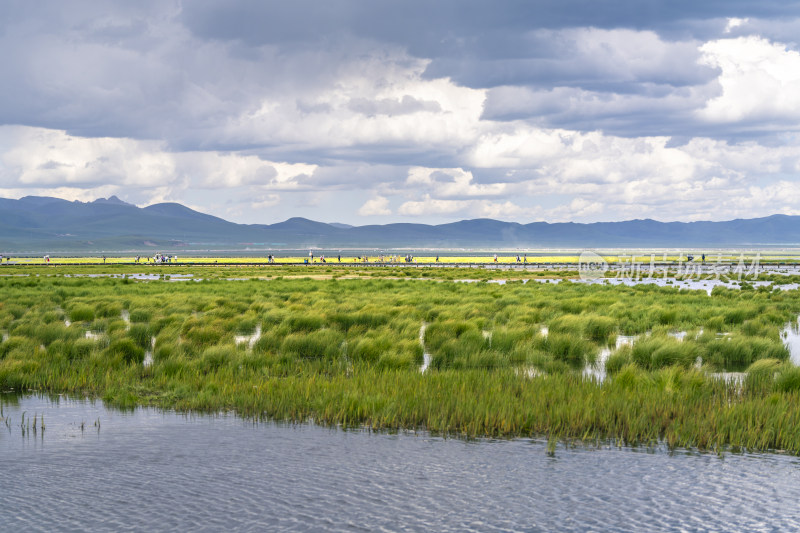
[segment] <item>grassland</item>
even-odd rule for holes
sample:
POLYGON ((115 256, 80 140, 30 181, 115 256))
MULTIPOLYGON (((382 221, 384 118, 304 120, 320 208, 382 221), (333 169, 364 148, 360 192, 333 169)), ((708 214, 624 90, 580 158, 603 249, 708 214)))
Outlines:
POLYGON ((232 410, 244 416, 392 429, 413 428, 467 436, 541 435, 590 441, 611 439, 628 445, 666 442, 669 446, 800 451, 800 369, 792 364, 779 332, 800 313, 800 293, 767 288, 716 289, 711 293, 653 286, 632 287, 555 283, 458 283, 470 269, 361 269, 350 267, 270 267, 268 274, 256 267, 201 268, 203 281, 171 281, 176 274, 199 273, 194 266, 158 270, 158 280, 135 280, 130 275, 144 270, 139 265, 106 267, 2 267, 0 280, 0 390, 62 392, 95 396, 120 407, 147 405, 198 411, 232 410), (601 363, 608 375, 603 381, 586 375, 585 368, 601 363), (744 371, 741 382, 718 378, 721 371, 744 371), (619 335, 639 336, 632 346, 615 342, 619 335), (596 362, 605 349, 611 351, 605 363, 596 362), (87 277, 101 272, 118 277, 87 277))

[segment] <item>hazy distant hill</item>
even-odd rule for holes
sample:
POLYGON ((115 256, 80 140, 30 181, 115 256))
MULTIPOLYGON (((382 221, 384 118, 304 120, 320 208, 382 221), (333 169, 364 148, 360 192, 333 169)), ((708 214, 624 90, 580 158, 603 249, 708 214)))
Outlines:
POLYGON ((721 222, 665 223, 649 220, 584 224, 539 222, 524 224, 479 219, 436 225, 402 223, 398 224, 355 226, 322 223, 302 218, 294 218, 272 225, 252 225, 238 224, 198 212, 176 203, 163 203, 140 208, 113 197, 85 203, 46 197, 29 196, 18 200, 0 199, 0 253, 64 251, 148 251, 181 249, 210 250, 257 248, 354 247, 506 247, 646 247, 800 245, 800 217, 779 215, 762 218, 721 222))

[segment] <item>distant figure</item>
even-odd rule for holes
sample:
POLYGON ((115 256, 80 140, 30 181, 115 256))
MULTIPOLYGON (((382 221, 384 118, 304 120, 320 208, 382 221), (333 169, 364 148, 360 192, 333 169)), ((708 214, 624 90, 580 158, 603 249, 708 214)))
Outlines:
POLYGON ((498 258, 497 254, 494 254, 494 261, 495 263, 498 262, 498 258))
POLYGON ((438 263, 439 261, 439 256, 437 255, 435 259, 435 262, 438 263))
POLYGON ((524 254, 524 257, 523 262, 526 263, 527 263, 527 254, 524 254))
POLYGON ((341 263, 341 256, 340 253, 337 257, 339 263, 341 263))
POLYGON ((311 251, 309 251, 309 259, 312 264, 313 262, 313 252, 311 251))
POLYGON ((702 255, 702 261, 704 264, 705 260, 706 257, 704 253, 702 255))
POLYGON ((103 258, 103 262, 105 265, 106 261, 106 257, 105 255, 101 258, 103 258))
POLYGON ((517 254, 516 258, 516 262, 519 263, 521 262, 521 257, 517 254))

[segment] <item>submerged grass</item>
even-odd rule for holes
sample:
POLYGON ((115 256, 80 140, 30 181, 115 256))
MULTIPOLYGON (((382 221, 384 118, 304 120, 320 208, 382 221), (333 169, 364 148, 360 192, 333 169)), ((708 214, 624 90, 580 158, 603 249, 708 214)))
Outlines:
POLYGON ((672 446, 715 448, 727 446, 800 451, 800 369, 788 362, 788 351, 779 338, 780 327, 800 313, 800 294, 790 292, 716 290, 710 298, 704 291, 679 291, 673 288, 592 286, 570 283, 463 284, 389 279, 286 279, 230 281, 212 279, 198 283, 132 282, 128 279, 44 276, 36 278, 0 277, 0 330, 8 335, 0 344, 0 390, 39 390, 93 394, 117 406, 148 405, 206 411, 232 409, 245 416, 384 428, 425 428, 431 431, 472 436, 552 435, 590 440, 608 438, 632 444, 663 441, 672 446), (620 334, 640 335, 638 342, 612 351, 605 364, 609 377, 603 383, 583 376, 581 370, 620 334), (714 378, 704 370, 749 370, 742 385, 714 378), (421 374, 424 350, 431 355, 430 366, 421 374), (153 365, 143 366, 145 350, 152 350, 153 365), (670 336, 681 329, 690 331, 682 341, 670 336), (259 332, 252 344, 235 340, 259 332))

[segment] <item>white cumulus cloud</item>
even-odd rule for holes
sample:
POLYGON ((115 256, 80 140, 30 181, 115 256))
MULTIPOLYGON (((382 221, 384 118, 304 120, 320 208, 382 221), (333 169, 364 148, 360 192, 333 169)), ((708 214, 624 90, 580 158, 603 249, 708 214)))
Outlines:
POLYGON ((722 39, 706 43, 699 48, 703 54, 701 60, 703 64, 722 70, 717 82, 721 88, 721 94, 707 102, 706 106, 698 112, 701 118, 714 122, 760 121, 766 123, 775 122, 796 121, 800 116, 800 54, 781 43, 775 43, 759 36, 747 36, 733 39, 722 39))
POLYGON ((377 196, 366 201, 358 210, 358 214, 362 216, 391 215, 391 210, 389 207, 389 202, 387 198, 379 196, 377 196))

